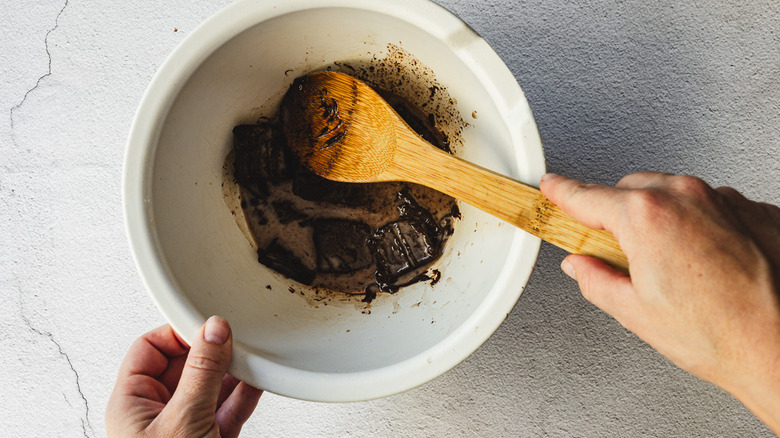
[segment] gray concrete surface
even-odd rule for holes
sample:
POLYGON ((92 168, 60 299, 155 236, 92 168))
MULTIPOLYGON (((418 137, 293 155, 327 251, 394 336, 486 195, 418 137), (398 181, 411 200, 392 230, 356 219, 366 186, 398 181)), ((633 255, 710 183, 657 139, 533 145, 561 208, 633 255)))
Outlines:
MULTIPOLYGON (((104 436, 103 414, 119 362, 134 338, 164 322, 145 292, 130 255, 122 223, 120 186, 121 164, 129 125, 142 93, 161 61, 189 31, 227 2, 199 0, 113 2, 105 0, 44 0, 8 3, 0 17, 0 100, 5 116, 0 117, 0 255, 0 427, 3 436, 104 436)), ((537 118, 551 171, 602 183, 614 183, 624 174, 644 170, 696 174, 714 185, 730 185, 759 200, 780 204, 780 7, 776 1, 575 1, 445 0, 441 3, 469 23, 495 47, 524 89, 537 118)), ((615 437, 635 436, 728 437, 773 435, 730 395, 679 370, 582 298, 576 287, 558 268, 563 252, 545 244, 530 284, 504 325, 474 355, 447 374, 415 390, 382 400, 344 405, 308 403, 266 394, 243 436, 330 437, 358 436, 615 437)))

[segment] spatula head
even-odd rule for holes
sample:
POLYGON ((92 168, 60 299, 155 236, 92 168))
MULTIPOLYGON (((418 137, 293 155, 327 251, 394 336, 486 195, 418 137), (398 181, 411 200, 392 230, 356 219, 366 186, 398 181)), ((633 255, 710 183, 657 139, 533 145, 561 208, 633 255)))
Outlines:
POLYGON ((322 177, 343 182, 370 182, 380 180, 379 176, 391 165, 396 147, 395 120, 392 108, 369 86, 356 78, 342 73, 324 71, 309 74, 295 80, 282 103, 282 118, 284 131, 290 147, 304 165, 322 177))

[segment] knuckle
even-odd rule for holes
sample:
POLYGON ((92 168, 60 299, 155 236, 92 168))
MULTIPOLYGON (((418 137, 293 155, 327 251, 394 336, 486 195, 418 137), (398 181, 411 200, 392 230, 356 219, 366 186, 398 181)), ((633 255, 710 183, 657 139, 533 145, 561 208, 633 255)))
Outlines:
POLYGON ((576 197, 580 195, 587 190, 589 184, 576 180, 569 180, 565 191, 565 195, 570 198, 576 197))
POLYGON ((717 188, 716 187, 715 191, 724 196, 732 198, 740 197, 742 196, 740 192, 735 189, 731 187, 726 186, 722 186, 717 188))
POLYGON ((140 338, 135 339, 131 345, 130 349, 133 350, 142 350, 146 348, 151 345, 148 340, 143 337, 138 337, 140 338))
POLYGON ((230 410, 225 416, 221 418, 221 424, 233 430, 240 430, 244 424, 246 420, 245 420, 240 417, 240 413, 234 410, 230 410))
POLYGON ((617 186, 632 187, 646 184, 651 181, 657 174, 653 172, 638 172, 625 175, 618 181, 617 186))
POLYGON ((667 210, 671 203, 670 197, 665 192, 655 189, 644 189, 640 190, 635 190, 628 196, 626 206, 628 216, 634 220, 637 220, 643 223, 652 223, 657 222, 661 213, 667 210))
POLYGON ((597 189, 602 186, 598 185, 600 184, 588 183, 584 183, 584 182, 579 184, 576 188, 576 194, 583 194, 591 192, 595 189, 597 189))
POLYGON ((223 372, 223 364, 219 359, 203 354, 191 354, 186 361, 186 366, 200 371, 213 372, 223 372))
POLYGON ((566 199, 570 202, 579 203, 585 202, 598 186, 595 184, 586 183, 577 181, 571 185, 565 195, 566 199))
POLYGON ((780 207, 767 203, 761 202, 756 203, 756 204, 760 211, 764 216, 768 218, 772 221, 776 222, 780 221, 780 207))
POLYGON ((700 199, 710 199, 713 193, 713 189, 705 182, 701 179, 697 177, 686 175, 679 175, 681 176, 676 176, 671 179, 670 184, 671 188, 684 195, 700 199))
POLYGON ((625 175, 617 182, 616 186, 617 185, 623 185, 629 183, 634 179, 637 178, 638 174, 636 173, 633 173, 625 175))
POLYGON ((721 205, 728 207, 745 208, 749 207, 750 203, 740 192, 733 188, 724 186, 714 189, 715 194, 716 193, 721 205))

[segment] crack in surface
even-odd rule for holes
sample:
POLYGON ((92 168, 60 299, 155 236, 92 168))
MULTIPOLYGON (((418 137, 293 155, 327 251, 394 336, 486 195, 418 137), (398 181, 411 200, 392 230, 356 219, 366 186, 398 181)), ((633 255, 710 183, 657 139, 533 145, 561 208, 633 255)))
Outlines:
POLYGON ((11 134, 13 140, 15 145, 14 126, 14 112, 22 107, 31 93, 39 87, 41 81, 52 74, 52 58, 49 46, 49 35, 59 27, 59 19, 68 5, 69 0, 65 0, 64 4, 58 13, 55 19, 54 26, 50 29, 47 32, 44 39, 44 45, 47 57, 48 57, 48 65, 46 73, 45 73, 38 78, 34 86, 26 91, 20 102, 15 105, 11 108, 9 113, 11 134))
MULTIPOLYGON (((88 428, 94 435, 94 430, 89 420, 89 406, 88 401, 81 388, 80 377, 69 356, 63 349, 60 343, 56 340, 51 332, 41 330, 35 327, 29 319, 25 316, 23 303, 21 300, 22 291, 20 289, 20 315, 27 326, 32 332, 42 337, 49 339, 56 347, 60 355, 65 359, 74 375, 75 379, 76 388, 83 402, 85 409, 84 417, 80 419, 83 433, 86 438, 90 437, 87 431, 88 428)), ((66 395, 63 392, 63 396, 68 404, 72 406, 68 400, 66 395)))
MULTIPOLYGON (((30 331, 40 336, 48 339, 57 349, 61 357, 64 358, 75 378, 76 389, 84 405, 84 415, 80 420, 83 436, 88 438, 90 437, 89 430, 94 436, 95 432, 90 422, 89 417, 89 403, 81 387, 80 376, 73 363, 70 357, 63 349, 61 344, 57 341, 52 333, 35 327, 30 320, 25 314, 24 309, 24 302, 22 298, 23 293, 21 288, 19 288, 19 306, 20 316, 30 331)), ((52 56, 49 45, 49 37, 59 26, 59 21, 70 1, 66 0, 55 17, 54 24, 46 33, 44 39, 44 46, 47 57, 47 68, 45 73, 38 77, 34 85, 26 91, 19 102, 10 108, 9 114, 10 132, 11 139, 13 146, 18 147, 15 131, 15 123, 14 116, 17 111, 23 107, 31 93, 38 89, 43 80, 52 75, 52 56)), ((67 404, 72 407, 73 406, 65 393, 62 394, 67 404)))

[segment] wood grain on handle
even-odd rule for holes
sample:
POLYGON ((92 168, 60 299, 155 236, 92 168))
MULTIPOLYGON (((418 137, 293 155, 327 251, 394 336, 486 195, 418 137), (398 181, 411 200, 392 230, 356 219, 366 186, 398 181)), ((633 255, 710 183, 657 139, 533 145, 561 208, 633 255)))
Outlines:
POLYGON ((571 253, 596 257, 628 273, 628 262, 614 237, 609 232, 593 229, 582 225, 543 196, 538 189, 455 157, 433 147, 420 147, 419 140, 405 141, 403 136, 399 136, 393 166, 382 175, 382 179, 393 180, 397 179, 419 183, 452 196, 504 220, 571 253))

